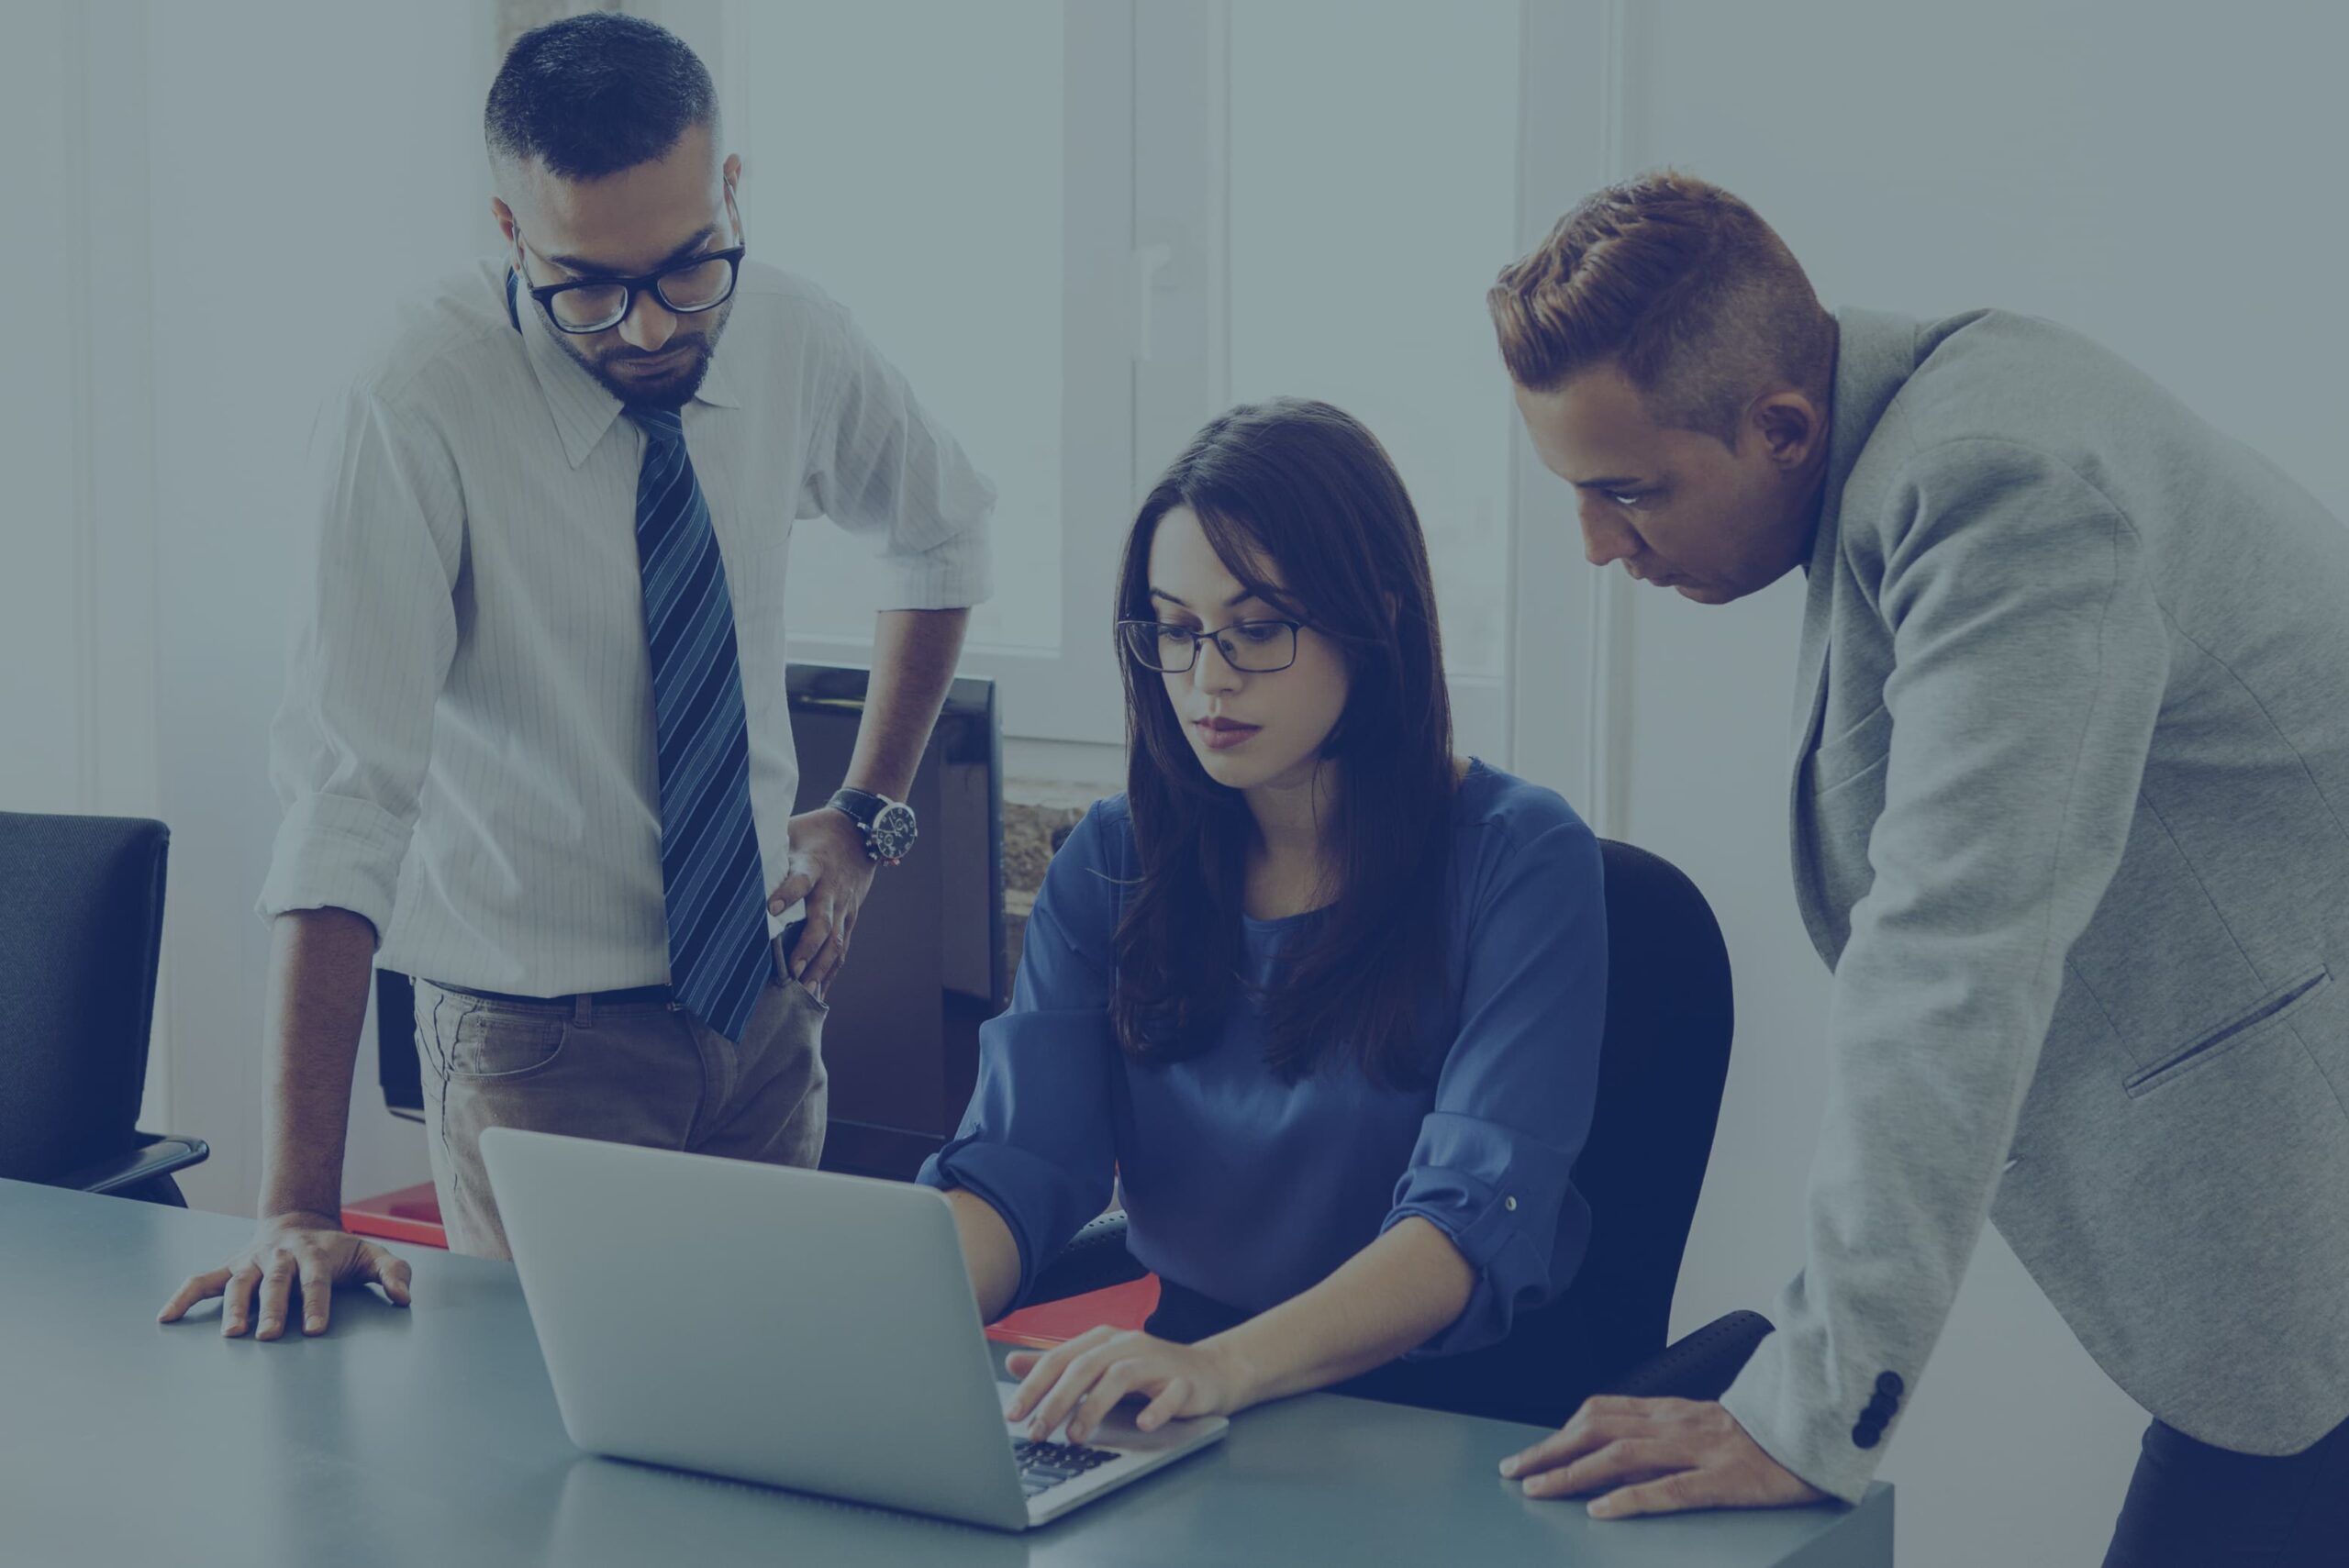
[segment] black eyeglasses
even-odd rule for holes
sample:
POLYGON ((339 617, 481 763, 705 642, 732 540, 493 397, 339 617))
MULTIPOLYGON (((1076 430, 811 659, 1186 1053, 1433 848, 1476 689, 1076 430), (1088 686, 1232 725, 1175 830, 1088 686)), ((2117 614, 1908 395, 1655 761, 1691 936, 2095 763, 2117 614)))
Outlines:
POLYGON ((649 289, 665 308, 680 316, 705 312, 724 303, 735 290, 740 263, 748 247, 740 246, 707 253, 641 276, 576 281, 527 289, 557 329, 572 335, 588 335, 610 329, 627 317, 640 294, 649 289))
POLYGON ((1146 670, 1163 673, 1184 673, 1195 667, 1200 644, 1212 639, 1229 667, 1244 673, 1275 673, 1290 668, 1297 655, 1297 633, 1305 623, 1289 620, 1267 619, 1237 622, 1213 631, 1152 620, 1124 620, 1118 623, 1119 636, 1129 655, 1146 670))

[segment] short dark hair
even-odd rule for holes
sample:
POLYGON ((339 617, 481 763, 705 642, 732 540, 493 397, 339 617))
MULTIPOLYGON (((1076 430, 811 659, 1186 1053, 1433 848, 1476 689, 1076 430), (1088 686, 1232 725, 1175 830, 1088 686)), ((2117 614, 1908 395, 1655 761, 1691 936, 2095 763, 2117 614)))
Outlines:
MULTIPOLYGON (((1236 407, 1214 418, 1174 462, 1143 503, 1125 545, 1117 601, 1119 618, 1155 619, 1148 562, 1158 525, 1178 506, 1192 512, 1219 560, 1260 598, 1337 642, 1349 667, 1349 698, 1320 754, 1344 768, 1330 828, 1341 880, 1319 929, 1286 946, 1264 995, 1268 1066, 1293 1084, 1327 1062, 1357 1066, 1375 1083, 1399 1087, 1432 1081, 1427 1011, 1443 996, 1449 966, 1443 924, 1453 833, 1453 730, 1430 564, 1419 517, 1386 450, 1362 424, 1327 403, 1285 398, 1236 407), (1277 594, 1264 584, 1269 564, 1284 581, 1277 594)), ((1255 829, 1242 795, 1208 777, 1161 683, 1121 651, 1129 732, 1129 803, 1141 871, 1115 934, 1114 1034, 1129 1058, 1148 1064, 1184 1059, 1209 1049, 1240 988, 1246 848, 1255 829)))
POLYGON ((703 62, 676 34, 640 17, 611 13, 587 13, 558 20, 526 32, 514 42, 490 88, 484 117, 485 138, 493 158, 540 159, 550 172, 568 181, 594 181, 665 156, 690 127, 715 127, 718 110, 714 83, 703 62))
POLYGON ((1519 386, 1550 393, 1586 367, 1617 362, 1660 423, 1712 435, 1733 448, 1743 410, 1774 383, 1792 386, 1824 405, 1832 373, 1837 329, 1798 262, 1776 233, 1746 204, 1722 188, 1671 170, 1662 170, 1595 192, 1564 216, 1539 248, 1504 271, 1487 296, 1505 361, 1519 386))

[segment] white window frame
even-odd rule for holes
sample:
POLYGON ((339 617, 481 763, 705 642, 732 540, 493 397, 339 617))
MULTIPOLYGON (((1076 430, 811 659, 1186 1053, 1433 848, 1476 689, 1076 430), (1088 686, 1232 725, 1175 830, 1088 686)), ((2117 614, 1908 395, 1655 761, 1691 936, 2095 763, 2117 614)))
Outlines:
MULTIPOLYGON (((1123 527, 1163 463, 1230 400, 1228 283, 1230 0, 1066 0, 1065 27, 1061 646, 1032 650, 974 643, 962 668, 997 682, 1007 738, 1113 746, 1123 741, 1123 709, 1107 626, 1123 527)), ((1609 706, 1596 695, 1621 662, 1608 656, 1620 631, 1605 579, 1581 566, 1565 491, 1540 469, 1519 432, 1513 434, 1504 673, 1449 677, 1459 747, 1554 784, 1602 812, 1609 800, 1598 771, 1609 706)), ((1620 157, 1620 94, 1608 93, 1595 117, 1592 87, 1619 84, 1622 1, 1521 0, 1518 239, 1529 249, 1573 199, 1602 180, 1620 157)), ((760 0, 700 0, 717 6, 714 49, 724 98, 740 102, 752 63, 726 49, 738 8, 760 0)), ((787 645, 795 661, 869 663, 870 638, 794 633, 787 645)))
MULTIPOLYGON (((1230 0, 1150 1, 1140 6, 1136 35, 1136 239, 1138 258, 1152 244, 1164 248, 1150 306, 1162 325, 1198 333, 1196 344, 1163 348, 1137 362, 1137 454, 1145 464, 1173 454, 1207 420, 1232 402, 1229 368, 1229 163, 1230 0)), ((1521 662, 1518 644, 1529 601, 1520 584, 1503 596, 1505 665, 1501 675, 1449 673, 1456 749, 1507 767, 1518 766, 1512 673, 1521 662)), ((1569 86, 1559 65, 1559 45, 1587 44, 1588 20, 1565 0, 1521 0, 1520 104, 1569 86)), ((1510 500, 1510 565, 1526 522, 1523 496, 1538 510, 1544 501, 1512 471, 1510 500)), ((1527 225, 1524 189, 1528 166, 1550 162, 1554 149, 1523 135, 1519 147, 1520 239, 1527 225)))
MULTIPOLYGON (((1598 834, 1620 835, 1626 821, 1630 582, 1619 573, 1592 569, 1584 559, 1573 492, 1542 465, 1520 426, 1512 430, 1509 721, 1516 772, 1564 793, 1598 834)), ((1531 250, 1580 197, 1629 173, 1624 94, 1627 0, 1524 0, 1521 21, 1518 238, 1520 253, 1531 250)))
MULTIPOLYGON (((1121 743, 1124 703, 1113 662, 1108 614, 1123 522, 1134 506, 1132 331, 1133 19, 1131 4, 1072 4, 1064 6, 1063 266, 1060 647, 1031 649, 973 642, 961 658, 962 672, 996 681, 1005 735, 1024 740, 1121 743)), ((744 102, 752 64, 727 44, 740 34, 734 15, 761 0, 723 0, 714 50, 722 102, 744 102)), ((785 640, 793 661, 863 666, 872 660, 872 638, 794 632, 785 640)), ((997 514, 997 529, 1014 521, 997 514)))

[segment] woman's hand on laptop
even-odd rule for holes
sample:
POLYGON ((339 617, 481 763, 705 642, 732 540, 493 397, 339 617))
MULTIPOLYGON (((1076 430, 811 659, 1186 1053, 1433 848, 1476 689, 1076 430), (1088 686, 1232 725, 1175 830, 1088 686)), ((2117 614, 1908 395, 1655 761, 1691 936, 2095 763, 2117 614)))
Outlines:
POLYGON ((286 1214, 262 1221, 251 1241, 223 1266, 191 1276, 160 1312, 159 1322, 176 1322, 195 1305, 215 1296, 223 1297, 222 1335, 234 1338, 245 1334, 258 1300, 258 1340, 273 1340, 283 1334, 296 1288, 301 1294, 303 1332, 317 1335, 328 1328, 332 1290, 339 1284, 376 1283, 393 1304, 404 1307, 410 1303, 410 1265, 388 1250, 340 1229, 325 1214, 286 1214))
POLYGON ((1019 1351, 1006 1360, 1008 1372, 1024 1379, 1007 1417, 1013 1422, 1028 1419, 1030 1439, 1044 1440, 1065 1423, 1068 1442, 1087 1441, 1119 1401, 1134 1396, 1147 1400, 1135 1423, 1143 1431, 1154 1430, 1172 1418, 1232 1414, 1254 1401, 1245 1391, 1245 1378, 1221 1351, 1208 1345, 1185 1345, 1104 1325, 1047 1351, 1019 1351))

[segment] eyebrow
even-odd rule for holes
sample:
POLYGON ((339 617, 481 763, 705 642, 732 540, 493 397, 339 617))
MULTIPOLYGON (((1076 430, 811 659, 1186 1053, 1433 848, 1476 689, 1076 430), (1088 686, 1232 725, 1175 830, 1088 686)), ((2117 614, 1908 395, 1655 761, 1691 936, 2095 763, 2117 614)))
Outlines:
MULTIPOLYGON (((1253 599, 1268 604, 1275 603, 1260 590, 1244 586, 1240 593, 1226 600, 1222 607, 1230 608, 1253 599)), ((1162 599, 1186 610, 1194 607, 1163 589, 1152 588, 1149 595, 1154 599, 1162 599)))
MULTIPOLYGON (((583 281, 621 277, 629 275, 621 269, 602 262, 568 255, 549 255, 548 260, 567 271, 583 274, 583 281)), ((702 229, 662 259, 651 272, 656 272, 687 259, 718 234, 716 225, 706 225, 702 229)))

